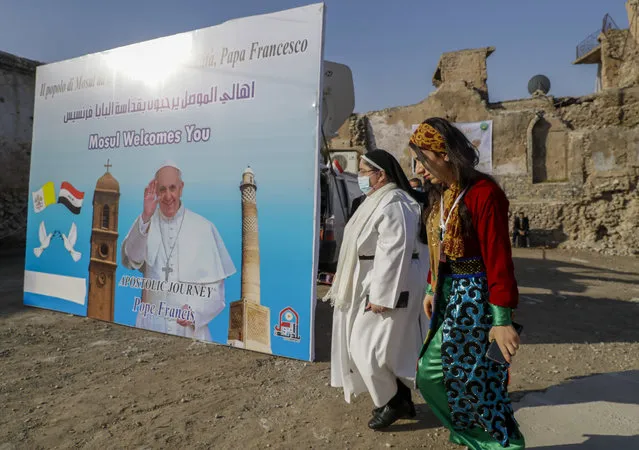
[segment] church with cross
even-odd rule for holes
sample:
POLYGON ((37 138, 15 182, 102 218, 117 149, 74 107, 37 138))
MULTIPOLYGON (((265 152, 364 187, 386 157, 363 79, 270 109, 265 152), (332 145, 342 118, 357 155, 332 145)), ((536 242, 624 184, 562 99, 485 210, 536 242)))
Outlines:
POLYGON ((118 222, 118 212, 120 192, 119 184, 110 171, 111 165, 108 159, 105 165, 106 171, 97 181, 93 198, 93 214, 90 247, 89 280, 87 317, 113 322, 114 318, 117 258, 118 222))

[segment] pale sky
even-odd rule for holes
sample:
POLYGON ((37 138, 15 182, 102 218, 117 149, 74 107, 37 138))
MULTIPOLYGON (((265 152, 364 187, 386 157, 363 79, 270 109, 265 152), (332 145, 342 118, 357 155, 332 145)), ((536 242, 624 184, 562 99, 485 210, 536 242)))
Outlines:
MULTIPOLYGON (((491 102, 528 97, 527 84, 531 77, 540 73, 549 77, 552 84, 550 94, 556 96, 577 96, 594 92, 596 66, 572 65, 578 43, 601 26, 603 16, 609 12, 620 28, 627 28, 628 23, 623 0, 537 0, 533 2, 506 0, 437 2, 430 0, 409 0, 390 2, 386 0, 327 0, 325 59, 348 65, 352 69, 355 85, 356 113, 417 103, 434 90, 431 79, 441 53, 460 49, 496 46, 496 51, 488 60, 488 81, 491 102)), ((295 0, 183 0, 179 2, 163 0, 114 0, 106 1, 84 0, 0 0, 0 50, 44 62, 58 61, 155 38, 215 25, 231 19, 301 6, 315 2, 295 0)))

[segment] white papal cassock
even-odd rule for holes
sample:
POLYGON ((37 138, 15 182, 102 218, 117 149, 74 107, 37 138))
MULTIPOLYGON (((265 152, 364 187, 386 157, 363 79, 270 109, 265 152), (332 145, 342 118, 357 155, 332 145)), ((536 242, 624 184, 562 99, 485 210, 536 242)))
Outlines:
POLYGON ((151 290, 144 290, 142 300, 146 303, 156 306, 156 314, 145 314, 138 312, 136 327, 177 335, 210 341, 212 337, 207 324, 225 308, 224 279, 235 273, 236 269, 216 228, 211 222, 181 205, 174 218, 165 217, 158 208, 148 223, 144 225, 140 215, 133 224, 122 245, 122 262, 125 267, 142 271, 145 278, 164 281, 182 283, 182 293, 162 292, 151 290), (194 326, 182 326, 166 312, 177 308, 182 308, 186 304, 193 310, 194 326), (201 295, 193 295, 196 291, 201 295), (189 290, 188 285, 194 286, 189 290))
MULTIPOLYGON (((350 397, 368 390, 377 408, 383 406, 398 392, 396 378, 400 378, 408 386, 413 386, 418 355, 428 328, 428 320, 422 307, 429 262, 427 246, 419 240, 421 206, 399 188, 381 194, 383 198, 364 226, 357 240, 358 256, 375 256, 372 260, 359 259, 353 275, 353 297, 345 309, 335 308, 333 316, 331 369, 331 386, 343 388, 346 401, 350 403, 350 397), (364 310, 367 296, 371 303, 393 309, 379 314, 364 310), (403 301, 408 291, 407 307, 397 307, 401 296, 403 301)), ((361 204, 362 209, 370 197, 361 204)))

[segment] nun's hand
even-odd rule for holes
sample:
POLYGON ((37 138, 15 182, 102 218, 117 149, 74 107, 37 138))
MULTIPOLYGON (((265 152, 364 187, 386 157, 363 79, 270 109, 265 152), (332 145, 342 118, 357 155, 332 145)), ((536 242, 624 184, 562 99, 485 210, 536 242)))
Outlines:
POLYGON ((375 313, 382 313, 388 310, 388 308, 370 303, 369 304, 367 309, 372 311, 375 313))

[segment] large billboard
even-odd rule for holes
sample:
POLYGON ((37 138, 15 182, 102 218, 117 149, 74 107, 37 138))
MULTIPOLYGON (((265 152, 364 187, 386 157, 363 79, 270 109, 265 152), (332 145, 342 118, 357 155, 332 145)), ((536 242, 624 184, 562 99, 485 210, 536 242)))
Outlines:
POLYGON ((134 327, 305 360, 312 360, 317 240, 318 187, 324 14, 322 3, 230 21, 223 24, 37 67, 25 271, 24 304, 99 319, 134 327))

